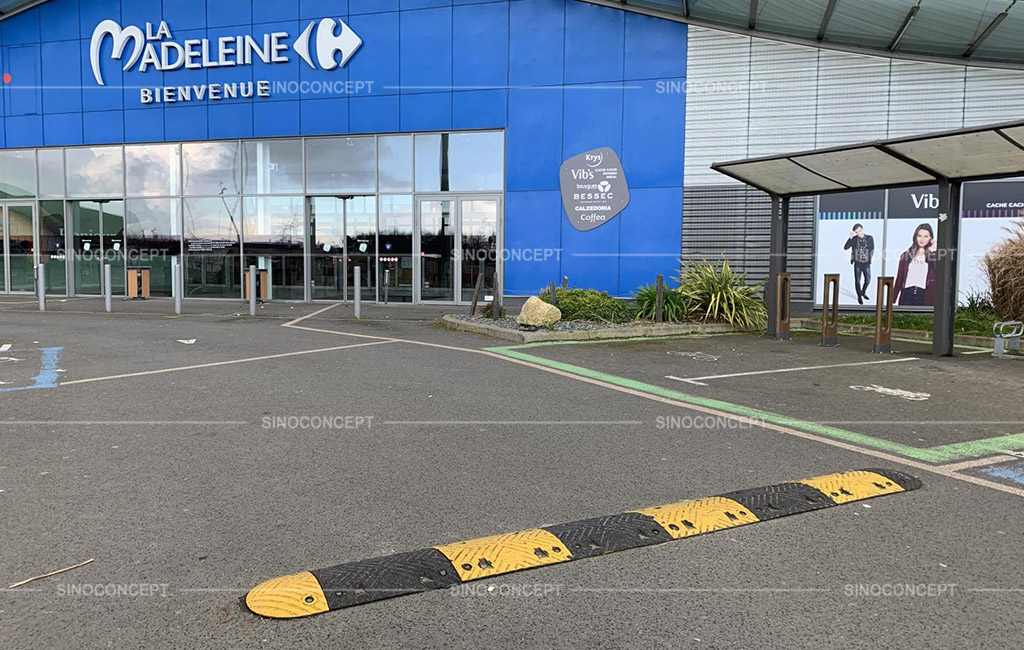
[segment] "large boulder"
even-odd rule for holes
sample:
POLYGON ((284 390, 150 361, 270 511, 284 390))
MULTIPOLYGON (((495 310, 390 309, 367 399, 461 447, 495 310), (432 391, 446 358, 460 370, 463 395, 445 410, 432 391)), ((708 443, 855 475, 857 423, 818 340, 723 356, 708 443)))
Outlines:
POLYGON ((547 327, 553 325, 559 321, 562 316, 561 312, 558 308, 543 301, 536 297, 530 297, 524 305, 518 317, 518 323, 523 326, 540 327, 547 327))

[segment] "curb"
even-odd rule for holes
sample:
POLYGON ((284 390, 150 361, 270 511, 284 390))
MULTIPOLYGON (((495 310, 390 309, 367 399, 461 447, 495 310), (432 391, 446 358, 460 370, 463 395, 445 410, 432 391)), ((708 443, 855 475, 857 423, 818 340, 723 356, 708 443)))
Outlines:
MULTIPOLYGON (((994 344, 994 339, 989 337, 955 334, 954 339, 955 344, 965 346, 992 348, 994 344)), ((839 322, 838 326, 840 334, 875 335, 875 325, 851 324, 839 322)), ((894 329, 892 335, 896 338, 910 339, 917 341, 932 342, 932 333, 928 331, 916 330, 900 330, 894 329)), ((793 319, 792 324, 794 328, 815 331, 821 330, 822 324, 821 320, 805 318, 806 319, 793 319)))
POLYGON ((298 618, 409 594, 458 586, 471 581, 519 571, 653 545, 877 497, 920 489, 920 480, 905 473, 886 469, 869 469, 834 474, 633 511, 625 513, 453 543, 279 577, 261 583, 248 592, 244 602, 251 611, 264 617, 283 619, 298 618))
POLYGON ((524 344, 541 342, 566 341, 608 340, 630 338, 650 338, 709 333, 728 333, 742 331, 752 331, 739 329, 727 324, 707 323, 659 324, 632 325, 593 330, 565 331, 546 331, 528 332, 511 330, 497 326, 460 320, 447 315, 442 318, 441 324, 448 329, 483 335, 515 343, 524 344))

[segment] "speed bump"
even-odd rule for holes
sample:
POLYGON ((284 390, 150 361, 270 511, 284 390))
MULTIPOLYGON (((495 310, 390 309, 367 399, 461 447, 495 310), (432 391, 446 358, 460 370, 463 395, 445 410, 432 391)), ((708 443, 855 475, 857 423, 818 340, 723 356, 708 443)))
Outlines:
POLYGON ((252 612, 270 618, 298 618, 398 596, 454 586, 474 580, 651 545, 919 488, 920 480, 902 472, 885 469, 869 469, 834 474, 623 513, 431 547, 427 549, 348 563, 313 571, 306 571, 265 581, 248 592, 245 603, 252 612))

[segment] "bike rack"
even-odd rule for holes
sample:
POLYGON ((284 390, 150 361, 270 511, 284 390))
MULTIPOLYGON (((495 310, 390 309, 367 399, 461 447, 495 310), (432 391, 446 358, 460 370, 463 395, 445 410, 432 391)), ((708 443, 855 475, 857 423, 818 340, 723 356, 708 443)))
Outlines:
POLYGON ((894 277, 879 277, 877 283, 877 290, 875 341, 873 349, 874 353, 886 354, 892 352, 893 313, 894 299, 893 291, 894 287, 894 277), (883 309, 885 319, 883 328, 883 309), (884 294, 884 302, 882 298, 884 294))
POLYGON ((840 286, 840 274, 825 274, 825 278, 823 305, 821 347, 834 347, 838 345, 839 290, 840 286))
POLYGON ((999 358, 1006 357, 1007 350, 1016 351, 1020 351, 1021 336, 1024 335, 1024 322, 1018 321, 1007 321, 993 324, 994 348, 993 357, 999 358))

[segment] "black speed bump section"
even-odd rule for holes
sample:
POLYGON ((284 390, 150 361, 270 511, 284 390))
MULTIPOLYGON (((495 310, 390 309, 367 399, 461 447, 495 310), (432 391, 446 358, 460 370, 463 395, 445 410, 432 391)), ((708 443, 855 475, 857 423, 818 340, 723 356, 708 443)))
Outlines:
POLYGON ((407 594, 449 587, 473 580, 645 546, 920 488, 923 484, 915 477, 891 469, 870 469, 835 474, 607 516, 448 544, 411 552, 347 563, 314 571, 306 571, 269 580, 253 588, 246 596, 246 604, 253 613, 272 618, 297 618, 407 594))

